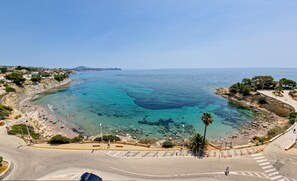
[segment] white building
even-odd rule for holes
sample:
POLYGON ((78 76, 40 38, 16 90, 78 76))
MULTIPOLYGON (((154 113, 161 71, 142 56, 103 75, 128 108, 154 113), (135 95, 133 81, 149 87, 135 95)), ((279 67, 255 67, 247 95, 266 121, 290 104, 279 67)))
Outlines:
POLYGON ((0 80, 5 80, 5 74, 0 74, 0 80))
POLYGON ((32 76, 31 74, 24 74, 23 77, 24 78, 27 80, 31 80, 32 76))
POLYGON ((39 75, 39 72, 31 72, 32 77, 33 76, 35 76, 39 75))

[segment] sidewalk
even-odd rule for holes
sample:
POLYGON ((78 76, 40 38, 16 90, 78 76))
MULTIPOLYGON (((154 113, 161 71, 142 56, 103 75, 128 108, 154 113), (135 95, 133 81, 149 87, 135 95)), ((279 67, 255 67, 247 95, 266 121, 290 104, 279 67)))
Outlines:
MULTIPOLYGON (((274 144, 283 149, 286 150, 290 149, 296 143, 297 137, 297 133, 294 133, 293 129, 297 130, 297 123, 295 123, 289 130, 279 137, 273 141, 274 144)), ((272 91, 268 91, 257 91, 262 94, 263 94, 272 98, 274 98, 282 102, 292 106, 295 110, 296 112, 297 110, 297 101, 291 98, 288 90, 285 90, 283 94, 285 96, 281 97, 280 97, 273 95, 272 91)))
MULTIPOLYGON (((193 156, 189 150, 186 149, 181 151, 179 150, 171 150, 151 151, 131 151, 111 150, 102 150, 99 152, 102 152, 108 155, 108 156, 122 158, 158 158, 179 157, 193 157, 193 156)), ((257 147, 253 147, 238 149, 225 150, 221 151, 217 150, 210 150, 206 152, 206 156, 204 157, 221 158, 226 158, 239 157, 254 154, 263 151, 264 147, 265 146, 259 146, 257 147)))

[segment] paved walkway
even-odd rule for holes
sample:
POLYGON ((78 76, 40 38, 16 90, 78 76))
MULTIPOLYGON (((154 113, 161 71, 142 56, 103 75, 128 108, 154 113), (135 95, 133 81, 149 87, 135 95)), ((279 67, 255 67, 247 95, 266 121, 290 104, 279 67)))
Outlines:
MULTIPOLYGON (((296 142, 297 138, 297 123, 295 123, 286 133, 282 135, 273 142, 274 144, 283 149, 286 150, 290 149, 296 142), (295 133, 294 131, 295 129, 295 133)), ((274 95, 271 90, 267 90, 263 91, 257 91, 265 95, 276 99, 287 104, 292 106, 295 110, 297 113, 297 101, 291 98, 288 90, 285 90, 283 94, 284 95, 283 97, 279 97, 274 95)))
MULTIPOLYGON (((165 151, 167 150, 159 151, 131 151, 105 150, 100 151, 102 152, 108 155, 108 156, 122 158, 158 158, 179 157, 191 157, 193 156, 190 151, 186 150, 178 151, 180 150, 171 150, 165 151)), ((221 151, 217 150, 211 150, 206 152, 206 157, 221 158, 227 158, 244 156, 253 154, 261 152, 263 150, 264 146, 260 146, 256 147, 252 147, 239 149, 225 150, 221 151)))

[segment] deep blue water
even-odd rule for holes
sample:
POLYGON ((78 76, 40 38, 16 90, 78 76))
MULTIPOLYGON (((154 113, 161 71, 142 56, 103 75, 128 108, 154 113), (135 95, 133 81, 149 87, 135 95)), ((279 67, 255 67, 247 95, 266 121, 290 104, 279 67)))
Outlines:
POLYGON ((135 70, 113 71, 91 72, 84 72, 71 76, 73 80, 72 84, 67 88, 52 94, 46 95, 36 101, 37 104, 45 105, 50 104, 54 106, 57 114, 63 117, 74 127, 79 127, 85 135, 92 135, 100 133, 100 129, 99 124, 103 124, 103 133, 127 134, 128 133, 136 137, 142 137, 146 136, 159 138, 170 137, 177 138, 191 135, 194 131, 203 132, 203 125, 200 117, 203 112, 209 112, 213 114, 214 118, 214 123, 208 127, 208 137, 217 137, 232 134, 237 128, 253 119, 254 113, 241 107, 236 106, 223 98, 214 94, 215 88, 222 87, 228 87, 246 77, 250 78, 256 75, 273 75, 277 80, 284 77, 297 80, 297 69, 178 69, 176 70, 135 70))

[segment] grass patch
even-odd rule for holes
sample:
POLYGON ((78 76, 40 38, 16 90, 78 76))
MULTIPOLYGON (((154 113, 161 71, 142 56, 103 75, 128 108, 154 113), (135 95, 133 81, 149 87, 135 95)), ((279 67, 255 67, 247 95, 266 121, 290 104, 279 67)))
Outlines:
POLYGON ((0 105, 0 120, 7 118, 13 110, 13 109, 7 106, 5 106, 1 104, 0 105))
POLYGON ((2 165, 0 168, 0 173, 2 173, 7 170, 8 166, 6 165, 2 165))
MULTIPOLYGON (((25 124, 20 124, 16 125, 13 125, 9 131, 8 130, 8 134, 15 135, 28 135, 28 133, 27 128, 25 124)), ((33 130, 35 129, 31 126, 28 126, 29 132, 33 139, 36 140, 40 138, 40 135, 33 130)))
POLYGON ((272 138, 284 132, 285 130, 285 129, 278 126, 277 126, 273 128, 268 131, 267 136, 270 138, 272 138))
POLYGON ((154 144, 157 142, 157 139, 153 138, 146 137, 148 138, 143 138, 139 140, 139 143, 144 144, 151 144, 149 145, 154 144))

